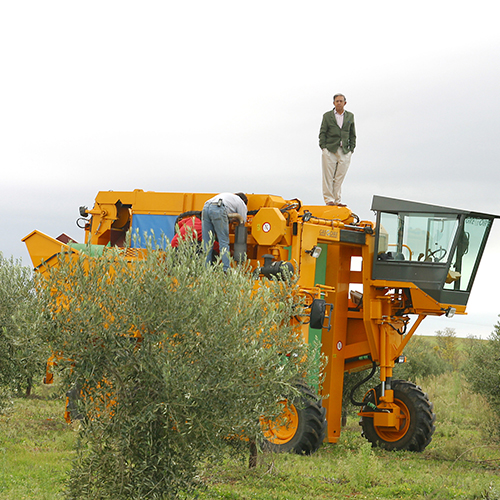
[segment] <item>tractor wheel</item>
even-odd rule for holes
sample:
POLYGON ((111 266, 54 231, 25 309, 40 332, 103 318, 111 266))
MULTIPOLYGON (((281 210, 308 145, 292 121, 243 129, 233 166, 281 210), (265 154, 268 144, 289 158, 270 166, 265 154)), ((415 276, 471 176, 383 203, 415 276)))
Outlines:
POLYGON ((326 409, 322 407, 321 400, 306 384, 298 384, 297 387, 302 394, 295 404, 287 400, 283 401, 284 409, 282 415, 277 419, 272 421, 261 419, 261 425, 264 439, 262 445, 263 451, 278 452, 292 452, 303 455, 309 455, 317 451, 325 439, 327 427, 326 416, 326 409))
MULTIPOLYGON (((361 417, 360 424, 363 430, 363 436, 375 446, 379 446, 387 450, 404 450, 422 452, 431 441, 435 428, 434 424, 436 417, 433 411, 433 405, 420 387, 411 382, 400 380, 394 380, 391 385, 394 392, 394 403, 399 406, 402 416, 398 430, 375 426, 373 417, 361 417)), ((374 389, 370 390, 366 395, 363 402, 377 404, 381 393, 381 384, 374 389), (377 402, 374 397, 374 391, 376 395, 377 402)), ((363 411, 372 411, 367 407, 363 407, 363 411)))

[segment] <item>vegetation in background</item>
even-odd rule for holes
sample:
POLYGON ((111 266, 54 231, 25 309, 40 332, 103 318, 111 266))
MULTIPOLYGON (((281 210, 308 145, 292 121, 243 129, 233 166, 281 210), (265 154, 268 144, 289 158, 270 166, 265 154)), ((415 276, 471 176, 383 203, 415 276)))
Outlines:
POLYGON ((37 298, 35 294, 31 270, 21 265, 19 261, 5 259, 0 251, 0 406, 9 392, 30 394, 34 378, 38 378, 43 371, 49 352, 47 344, 40 339, 39 332, 40 319, 36 305, 37 298))
POLYGON ((406 346, 403 354, 406 356, 406 362, 397 364, 394 369, 394 378, 409 380, 413 382, 427 377, 440 375, 447 372, 453 371, 453 367, 447 360, 443 354, 438 341, 439 337, 434 337, 414 336, 406 346))
POLYGON ((62 261, 45 288, 44 333, 54 350, 60 352, 58 368, 66 386, 73 384, 75 396, 73 416, 83 416, 78 455, 71 473, 68 498, 150 499, 175 497, 180 491, 190 491, 198 486, 197 469, 202 460, 215 461, 230 450, 247 452, 249 444, 260 434, 259 416, 275 417, 283 408, 279 400, 297 394, 292 383, 308 371, 309 347, 300 340, 289 320, 302 312, 294 283, 267 280, 258 288, 249 269, 237 268, 226 274, 220 265, 206 268, 203 257, 190 245, 182 245, 177 251, 149 253, 131 266, 119 252, 109 252, 108 257, 62 261))
POLYGON ((444 330, 439 330, 436 332, 437 338, 438 353, 440 358, 453 370, 457 370, 460 363, 460 354, 457 348, 458 343, 455 330, 453 328, 445 327, 444 330))
MULTIPOLYGON (((472 389, 479 394, 483 395, 500 416, 500 322, 497 322, 491 335, 487 340, 479 340, 472 342, 470 346, 468 363, 464 368, 465 375, 472 389)), ((500 433, 500 426, 498 430, 500 433)))

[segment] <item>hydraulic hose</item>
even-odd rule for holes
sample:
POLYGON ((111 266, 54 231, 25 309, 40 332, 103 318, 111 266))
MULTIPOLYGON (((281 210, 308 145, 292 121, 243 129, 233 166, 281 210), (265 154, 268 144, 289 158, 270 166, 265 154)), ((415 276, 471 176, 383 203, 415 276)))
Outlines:
POLYGON ((350 395, 350 399, 351 403, 355 406, 363 406, 366 404, 363 402, 358 402, 354 400, 354 393, 356 389, 369 380, 374 376, 377 366, 375 361, 373 361, 372 365, 372 369, 369 375, 356 384, 352 389, 350 395))

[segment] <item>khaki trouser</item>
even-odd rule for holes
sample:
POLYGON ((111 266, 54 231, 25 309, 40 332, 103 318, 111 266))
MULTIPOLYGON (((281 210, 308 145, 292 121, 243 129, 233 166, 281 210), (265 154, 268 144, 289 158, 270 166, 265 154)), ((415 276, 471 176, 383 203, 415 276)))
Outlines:
POLYGON ((323 194, 325 203, 341 203, 341 186, 349 168, 352 152, 344 153, 340 146, 335 154, 324 148, 322 151, 322 178, 323 194))

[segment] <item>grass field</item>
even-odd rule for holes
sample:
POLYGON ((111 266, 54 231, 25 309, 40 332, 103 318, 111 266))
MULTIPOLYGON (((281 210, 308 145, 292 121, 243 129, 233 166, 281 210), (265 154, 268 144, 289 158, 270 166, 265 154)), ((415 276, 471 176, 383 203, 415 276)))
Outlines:
MULTIPOLYGON (((424 453, 390 452, 372 448, 361 436, 356 416, 350 417, 337 445, 324 444, 318 453, 310 457, 291 455, 260 455, 257 469, 247 469, 247 459, 228 459, 223 464, 207 464, 200 470, 200 480, 205 486, 194 499, 257 499, 261 500, 336 499, 350 498, 363 499, 500 499, 500 444, 495 435, 500 426, 482 398, 467 391, 463 381, 457 373, 448 373, 421 383, 434 403, 437 416, 436 431, 432 442, 424 453)), ((12 408, 0 418, 0 500, 20 500, 27 499, 48 500, 64 498, 64 481, 74 453, 73 449, 78 432, 63 421, 63 399, 56 397, 57 388, 36 387, 35 397, 14 399, 12 408)))
POLYGON ((71 468, 72 451, 77 434, 63 419, 64 404, 61 398, 54 399, 55 388, 41 386, 37 388, 33 397, 14 399, 12 408, 0 417, 0 500, 14 500, 35 499, 44 500, 63 498, 59 493, 63 490, 66 472, 71 468))

